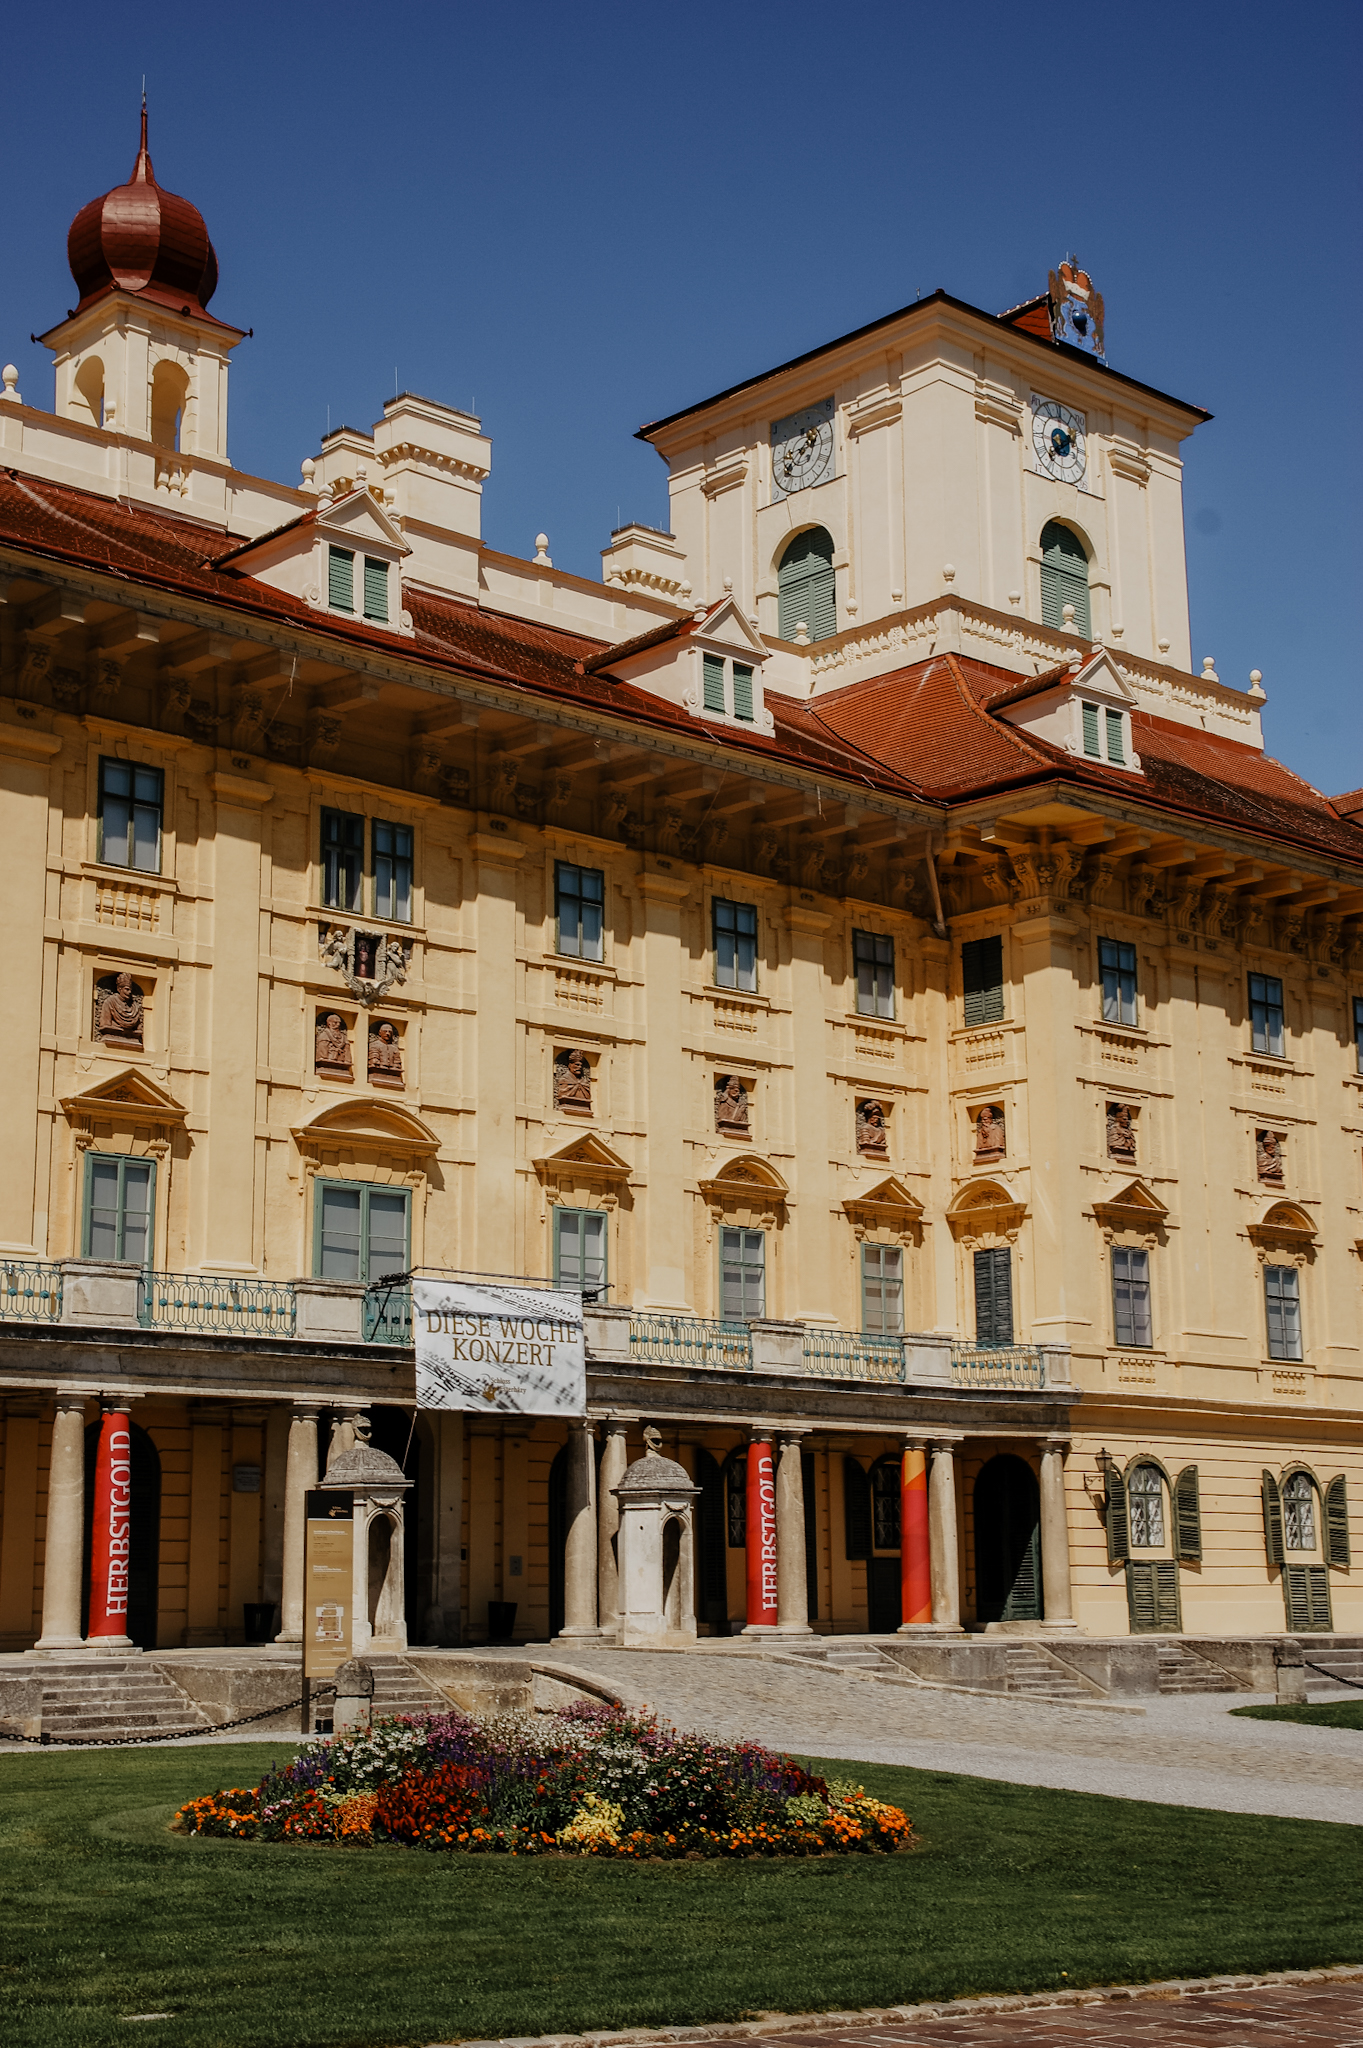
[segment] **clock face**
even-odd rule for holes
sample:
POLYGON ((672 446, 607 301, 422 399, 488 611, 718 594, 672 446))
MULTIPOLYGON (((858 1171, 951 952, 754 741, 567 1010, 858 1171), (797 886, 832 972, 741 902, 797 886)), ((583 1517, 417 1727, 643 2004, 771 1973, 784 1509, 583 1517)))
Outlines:
POLYGON ((1084 416, 1053 400, 1033 395, 1031 399, 1033 418, 1032 438, 1038 473, 1075 485, 1082 484, 1086 469, 1086 436, 1084 416))
POLYGON ((774 501, 826 480, 833 475, 835 454, 833 424, 834 402, 831 397, 799 413, 772 423, 772 497, 774 501))

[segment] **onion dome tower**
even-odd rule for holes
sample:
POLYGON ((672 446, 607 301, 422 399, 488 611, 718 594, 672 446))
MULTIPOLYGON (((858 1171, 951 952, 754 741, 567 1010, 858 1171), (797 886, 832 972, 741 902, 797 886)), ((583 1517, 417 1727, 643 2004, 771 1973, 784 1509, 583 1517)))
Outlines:
POLYGON ((158 185, 149 153, 147 110, 143 99, 138 153, 129 180, 83 206, 68 230, 68 259, 80 298, 65 320, 40 338, 55 355, 57 412, 126 442, 150 443, 159 453, 149 472, 149 489, 141 490, 135 464, 128 477, 135 494, 202 499, 206 483, 201 463, 226 464, 227 356, 244 334, 207 311, 218 282, 217 258, 202 215, 192 202, 158 185))

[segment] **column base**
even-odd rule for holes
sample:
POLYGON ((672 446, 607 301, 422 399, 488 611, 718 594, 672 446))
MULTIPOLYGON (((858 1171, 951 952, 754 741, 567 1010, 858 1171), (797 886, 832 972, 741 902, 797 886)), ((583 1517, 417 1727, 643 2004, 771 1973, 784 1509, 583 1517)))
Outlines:
POLYGON ((900 1635, 911 1636, 920 1636, 927 1635, 940 1637, 945 1636, 953 1637, 963 1635, 965 1631, 960 1623, 934 1622, 902 1623, 895 1632, 900 1635))
POLYGON ((783 1637, 811 1637, 815 1632, 808 1623, 799 1624, 795 1623, 777 1623, 774 1633, 783 1637))
POLYGON ((597 1626, 564 1626, 552 1640, 558 1641, 599 1639, 604 1632, 597 1626))
POLYGON ((1078 1631, 1078 1622, 1072 1617, 1065 1617, 1053 1621, 1047 1620, 1042 1623, 1042 1629, 1046 1632, 1061 1632, 1078 1631))
POLYGON ((46 1637, 41 1638, 23 1654, 31 1656, 64 1655, 85 1651, 87 1647, 85 1639, 79 1635, 46 1637))
POLYGON ((301 1629, 297 1631, 280 1631, 273 1640, 274 1644, 286 1646, 301 1646, 303 1639, 301 1629))
POLYGON ((113 1656, 124 1657, 132 1655, 142 1654, 141 1647, 127 1637, 102 1637, 88 1639, 85 1645, 86 1652, 95 1656, 113 1656))
POLYGON ((774 1624, 747 1623, 740 1632, 742 1636, 774 1636, 778 1631, 778 1626, 774 1624))

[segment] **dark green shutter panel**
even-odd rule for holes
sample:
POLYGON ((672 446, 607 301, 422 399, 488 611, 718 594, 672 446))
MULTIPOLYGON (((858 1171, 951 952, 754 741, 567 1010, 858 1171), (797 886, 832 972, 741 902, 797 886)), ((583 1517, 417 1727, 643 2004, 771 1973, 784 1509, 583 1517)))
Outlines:
POLYGON ((997 936, 965 942, 962 947, 963 1001, 964 1024, 968 1027, 1004 1019, 1002 936, 997 936))
POLYGON ((849 1561, 868 1559, 871 1554, 871 1502, 869 1477, 859 1460, 847 1455, 844 1460, 845 1553, 849 1561))
POLYGON ((1113 1465, 1108 1468, 1106 1483, 1106 1522, 1108 1561, 1110 1565, 1126 1561, 1129 1553, 1129 1531, 1126 1484, 1124 1476, 1113 1465))
POLYGON ((799 623, 805 623, 811 641, 829 637, 836 632, 836 579, 833 563, 834 543, 826 530, 818 526, 796 536, 787 547, 778 569, 778 629, 781 639, 795 640, 799 623))
POLYGON ((703 657, 703 676, 704 708, 708 711, 725 712, 724 665, 722 658, 707 653, 703 657))
POLYGON ((368 620, 387 623, 389 617, 388 602, 388 564, 383 561, 365 557, 363 570, 364 590, 364 617, 368 620))
POLYGON ((1106 710, 1107 756, 1109 761, 1118 765, 1125 765, 1123 743, 1122 716, 1120 712, 1110 709, 1106 710))
POLYGON ((1326 1529, 1326 1555, 1329 1564, 1346 1568, 1350 1567, 1351 1557, 1348 1524, 1346 1477, 1341 1473, 1329 1481, 1325 1489, 1326 1529))
POLYGON ((754 717, 753 672, 752 667, 735 662, 733 666, 733 708, 735 718, 750 721, 754 717))
POLYGON ((1174 1560, 1131 1560, 1127 1566, 1127 1583, 1129 1622, 1132 1633, 1177 1632, 1181 1626, 1178 1567, 1174 1560))
POLYGON ((1306 1568, 1307 1578, 1308 1625, 1311 1630, 1331 1631, 1332 1623, 1328 1571, 1325 1566, 1310 1566, 1306 1568))
POLYGON ((1280 1492, 1276 1481, 1268 1470, 1264 1468, 1261 1477, 1265 1542, 1268 1563, 1272 1566, 1281 1566, 1284 1560, 1283 1522, 1280 1492))
POLYGON ((1200 1562, 1202 1557, 1202 1541, 1198 1471, 1196 1466, 1188 1466, 1178 1473, 1174 1488, 1178 1556, 1182 1561, 1200 1562))
POLYGON ((1307 1632, 1327 1632, 1332 1628, 1327 1567, 1311 1565, 1288 1565, 1284 1567, 1283 1580, 1286 1618, 1289 1630, 1307 1632))
POLYGON ((816 1469, 813 1454, 802 1453, 801 1460, 808 1618, 812 1622, 818 1619, 818 1570, 816 1469))
POLYGON ((978 1251, 973 1254, 976 1342, 983 1345, 1010 1345, 1013 1341, 1013 1311, 1011 1293, 1011 1253, 1007 1247, 978 1251))
POLYGON ((350 551, 330 546, 328 561, 328 603, 331 608, 349 612, 354 610, 354 554, 350 551))
POLYGON ((1083 723, 1083 741, 1085 754, 1094 757, 1100 757, 1099 721, 1098 707, 1086 703, 1082 705, 1083 723))
POLYGON ((1082 545, 1071 531, 1055 522, 1048 522, 1041 534, 1041 582, 1043 623, 1056 630, 1065 629, 1064 606, 1068 603, 1074 606, 1073 630, 1087 638, 1090 634, 1090 617, 1088 561, 1082 545))

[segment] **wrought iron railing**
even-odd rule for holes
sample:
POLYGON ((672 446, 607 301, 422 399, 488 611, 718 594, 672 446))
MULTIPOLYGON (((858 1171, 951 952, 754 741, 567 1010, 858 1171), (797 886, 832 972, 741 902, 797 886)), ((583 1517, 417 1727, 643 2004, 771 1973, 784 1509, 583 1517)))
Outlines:
POLYGON ((1029 1345, 952 1344, 951 1353, 952 1379, 956 1385, 994 1389, 1007 1388, 1038 1390, 1045 1386, 1045 1358, 1039 1347, 1029 1345))
POLYGON ((363 1339, 368 1343, 408 1346, 412 1345, 412 1293, 410 1284, 403 1282, 379 1282, 367 1287, 363 1299, 363 1339))
POLYGON ((247 1336, 293 1337, 295 1330, 296 1301, 292 1284, 244 1278, 150 1272, 138 1276, 138 1320, 143 1327, 184 1329, 247 1336))
POLYGON ((903 1339, 825 1328, 806 1328, 803 1335, 803 1362, 806 1373, 876 1383, 898 1383, 905 1379, 905 1361, 903 1339))
POLYGON ((752 1370, 752 1334, 747 1323, 642 1313, 630 1315, 630 1357, 645 1361, 712 1369, 752 1370))
POLYGON ((6 1260, 0 1263, 0 1321, 54 1322, 61 1317, 63 1297, 61 1267, 46 1262, 6 1260))

